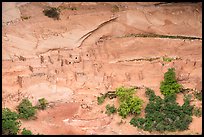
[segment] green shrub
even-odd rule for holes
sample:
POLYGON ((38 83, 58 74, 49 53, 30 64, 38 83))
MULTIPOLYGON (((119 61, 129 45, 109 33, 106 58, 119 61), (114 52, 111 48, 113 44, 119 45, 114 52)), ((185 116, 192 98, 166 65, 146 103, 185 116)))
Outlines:
POLYGON ((7 108, 3 108, 2 111, 2 135, 17 135, 17 134, 19 130, 20 125, 21 125, 20 121, 17 121, 17 120, 19 117, 17 113, 16 112, 12 112, 11 110, 7 108))
POLYGON ((146 93, 146 96, 150 97, 151 96, 155 96, 155 94, 153 90, 149 88, 146 88, 145 95, 146 93))
POLYGON ((20 133, 23 135, 33 135, 31 131, 24 128, 23 127, 23 131, 20 133))
POLYGON ((138 97, 133 97, 128 100, 127 99, 128 106, 129 104, 131 114, 140 114, 141 112, 143 100, 142 100, 138 97))
POLYGON ((48 18, 52 18, 56 20, 59 20, 60 16, 60 9, 58 8, 50 7, 44 10, 43 11, 44 15, 50 17, 48 18))
POLYGON ((105 94, 99 97, 97 97, 98 105, 102 104, 107 96, 108 97, 111 99, 118 97, 120 106, 119 107, 117 110, 114 106, 111 106, 107 105, 106 108, 107 110, 106 112, 109 116, 111 113, 115 113, 115 111, 118 111, 120 116, 122 116, 122 118, 126 118, 127 115, 132 114, 136 114, 134 115, 140 114, 142 107, 142 105, 143 101, 139 98, 137 96, 133 96, 133 95, 135 92, 136 87, 128 88, 122 87, 120 87, 115 90, 117 91, 109 91, 105 94), (112 112, 109 112, 110 111, 112 112))
POLYGON ((193 93, 196 99, 200 100, 201 102, 202 100, 202 92, 197 92, 197 91, 193 93))
POLYGON ((20 118, 29 119, 34 116, 35 116, 36 110, 36 109, 33 105, 32 107, 32 103, 27 99, 23 99, 17 108, 17 109, 19 113, 20 118))
POLYGON ((158 96, 157 97, 154 93, 152 89, 147 88, 145 93, 149 98, 149 102, 146 107, 145 110, 145 118, 132 118, 130 122, 130 124, 134 126, 142 129, 146 131, 157 131, 161 132, 166 131, 178 131, 187 130, 189 125, 192 121, 192 114, 193 106, 190 105, 190 96, 185 96, 184 101, 184 103, 181 107, 176 101, 176 95, 174 94, 166 96, 163 99, 158 96))
POLYGON ((153 101, 157 99, 161 99, 161 97, 155 95, 154 91, 152 89, 148 88, 147 87, 145 93, 148 98, 149 96, 149 101, 153 101))
POLYGON ((166 96, 166 95, 170 95, 180 92, 182 87, 181 85, 177 83, 176 77, 175 70, 174 68, 169 68, 168 70, 164 75, 164 81, 161 82, 160 89, 162 94, 166 96))
POLYGON ((123 102, 121 103, 120 104, 120 105, 118 109, 118 112, 121 117, 122 115, 122 118, 126 118, 126 117, 130 112, 131 110, 128 104, 126 103, 128 102, 123 102))
POLYGON ((133 118, 132 118, 130 122, 130 124, 136 126, 140 128, 143 128, 144 124, 146 120, 147 119, 141 118, 137 118, 139 119, 133 118))
POLYGON ((123 117, 121 118, 127 118, 125 117, 129 114, 140 114, 142 106, 143 101, 139 98, 137 96, 133 97, 133 95, 135 92, 135 88, 130 88, 120 87, 116 89, 116 95, 117 95, 119 99, 119 103, 120 105, 118 109, 119 115, 123 117))
POLYGON ((114 105, 110 106, 109 104, 107 105, 106 106, 106 112, 105 113, 109 115, 110 115, 116 112, 117 110, 114 105))
POLYGON ((37 107, 38 109, 42 109, 42 110, 46 109, 47 105, 48 105, 48 101, 44 98, 42 98, 38 100, 39 105, 38 103, 37 107))
POLYGON ((190 101, 192 97, 192 95, 190 94, 186 95, 184 95, 184 105, 183 103, 182 108, 184 113, 189 115, 193 115, 193 109, 194 107, 190 105, 190 101))
POLYGON ((107 93, 103 94, 101 95, 103 96, 97 97, 98 105, 100 105, 104 102, 106 97, 108 97, 110 99, 116 98, 117 96, 115 92, 116 91, 108 91, 107 93))
POLYGON ((202 115, 202 108, 200 108, 194 107, 193 110, 193 115, 195 115, 197 117, 201 117, 202 115))
POLYGON ((170 61, 175 60, 173 58, 163 57, 163 61, 168 62, 172 62, 170 61))
POLYGON ((126 100, 127 100, 132 97, 132 96, 135 92, 135 88, 126 88, 122 86, 122 87, 117 88, 116 90, 116 94, 118 97, 120 102, 122 102, 126 100))
POLYGON ((106 97, 105 96, 105 95, 100 96, 102 97, 97 97, 98 105, 100 105, 104 102, 106 97))

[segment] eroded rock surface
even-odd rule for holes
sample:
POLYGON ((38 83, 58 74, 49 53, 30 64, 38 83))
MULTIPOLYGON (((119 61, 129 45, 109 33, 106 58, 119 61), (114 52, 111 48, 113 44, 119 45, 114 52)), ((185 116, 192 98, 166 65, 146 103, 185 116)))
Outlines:
MULTIPOLYGON (((3 107, 8 107, 14 110, 23 97, 27 97, 35 104, 39 98, 45 97, 51 105, 47 110, 38 112, 36 120, 28 121, 23 121, 23 126, 31 129, 34 133, 51 134, 150 134, 134 127, 129 124, 130 117, 121 123, 121 117, 114 115, 110 117, 105 114, 105 106, 108 101, 101 106, 97 105, 97 96, 110 90, 114 90, 120 86, 144 86, 149 87, 155 90, 157 95, 160 95, 159 88, 165 72, 171 67, 176 68, 177 79, 184 87, 193 89, 202 90, 202 20, 202 7, 201 3, 174 3, 154 5, 158 3, 107 3, 99 2, 88 3, 84 2, 68 3, 38 3, 32 2, 18 5, 3 3, 4 9, 12 8, 17 11, 11 11, 7 12, 3 10, 3 14, 16 15, 15 21, 9 22, 15 18, 3 17, 2 38, 2 75, 3 99, 2 103, 3 107), (197 40, 183 39, 131 37, 125 37, 129 34, 147 34, 149 33, 177 36, 187 36, 201 38, 197 40), (47 5, 58 7, 58 6, 65 7, 61 11, 60 20, 54 20, 45 16, 42 11, 47 5), (163 57, 175 58, 172 62, 167 62, 163 61, 163 57), (19 19, 23 16, 29 16, 30 18, 26 20, 19 19), (120 10, 113 10, 115 4, 120 10), (70 10, 69 7, 74 7, 78 10, 70 10)), ((192 125, 188 131, 176 134, 202 133, 202 121, 195 117, 192 125)), ((138 90, 138 94, 145 100, 144 90, 138 90)), ((113 99, 108 103, 114 103, 118 105, 117 99, 113 99)))

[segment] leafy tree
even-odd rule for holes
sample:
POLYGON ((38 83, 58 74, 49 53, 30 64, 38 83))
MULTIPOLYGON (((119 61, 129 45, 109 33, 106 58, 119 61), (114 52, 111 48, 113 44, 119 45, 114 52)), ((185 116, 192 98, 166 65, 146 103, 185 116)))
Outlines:
POLYGON ((120 102, 122 102, 126 100, 127 100, 132 97, 132 96, 135 92, 135 88, 126 88, 122 86, 122 87, 117 88, 116 90, 116 94, 118 97, 120 102))
POLYGON ((18 121, 17 120, 19 117, 17 113, 16 112, 12 112, 11 110, 7 108, 3 108, 2 111, 2 135, 17 135, 17 134, 19 130, 19 126, 20 128, 21 123, 22 122, 18 121))
POLYGON ((130 122, 130 124, 136 126, 140 128, 145 128, 143 127, 146 120, 147 119, 141 118, 137 118, 139 119, 133 118, 132 118, 130 122))
MULTIPOLYGON (((19 131, 20 125, 21 127, 21 123, 18 119, 20 118, 29 119, 35 115, 36 111, 36 107, 32 106, 32 103, 27 99, 23 99, 19 105, 18 105, 17 109, 19 113, 18 115, 16 112, 12 112, 9 108, 3 108, 2 111, 2 134, 5 135, 17 135, 19 131)), ((45 108, 46 102, 47 101, 43 98, 39 100, 40 104, 40 108, 45 108)), ((32 135, 32 132, 30 130, 26 130, 25 127, 22 132, 21 131, 22 135, 32 135)))
POLYGON ((192 114, 193 106, 190 105, 190 101, 191 97, 189 96, 185 96, 184 99, 184 103, 181 107, 176 101, 176 95, 174 94, 166 96, 162 99, 158 96, 155 95, 153 90, 147 88, 145 93, 149 98, 149 102, 146 107, 145 110, 145 118, 137 118, 135 117, 131 119, 130 124, 134 126, 142 129, 146 131, 157 131, 161 132, 166 131, 175 131, 179 130, 180 131, 188 129, 189 124, 192 122, 192 114))
POLYGON ((36 110, 36 109, 33 105, 32 107, 32 103, 27 99, 23 99, 19 105, 18 105, 17 109, 19 113, 20 118, 28 119, 34 116, 35 116, 36 110))
POLYGON ((128 102, 123 102, 121 103, 120 104, 120 105, 118 109, 119 115, 123 117, 121 118, 126 118, 126 117, 130 112, 131 110, 127 103, 128 102))
POLYGON ((128 106, 129 104, 131 114, 140 114, 141 113, 142 105, 143 101, 138 97, 133 97, 128 100, 127 99, 128 106))
POLYGON ((134 98, 133 94, 135 93, 135 88, 130 88, 120 87, 116 89, 116 95, 117 95, 119 99, 119 103, 120 105, 118 109, 119 115, 123 117, 123 119, 124 117, 125 119, 128 114, 140 114, 142 106, 143 101, 139 98, 136 95, 134 98))
POLYGON ((166 96, 166 95, 170 95, 180 92, 182 87, 181 85, 177 83, 176 77, 175 70, 174 68, 169 68, 168 70, 164 75, 164 81, 161 82, 161 84, 160 89, 162 94, 166 96))

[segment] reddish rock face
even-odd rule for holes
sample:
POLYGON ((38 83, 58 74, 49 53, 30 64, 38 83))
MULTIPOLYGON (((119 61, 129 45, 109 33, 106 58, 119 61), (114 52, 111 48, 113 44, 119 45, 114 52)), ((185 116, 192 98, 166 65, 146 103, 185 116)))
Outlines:
MULTIPOLYGON (((117 99, 107 100, 101 105, 97 105, 97 96, 120 86, 130 86, 149 87, 155 90, 157 95, 161 95, 159 88, 165 72, 171 67, 175 67, 178 82, 187 88, 202 90, 202 39, 198 39, 192 40, 179 38, 175 39, 160 37, 132 37, 135 35, 126 36, 130 34, 154 34, 202 38, 202 3, 172 3, 157 5, 159 3, 140 3, 136 2, 132 3, 106 3, 100 2, 94 3, 87 3, 83 2, 77 3, 39 3, 32 2, 22 4, 15 6, 16 3, 3 3, 4 9, 16 9, 9 11, 3 10, 3 15, 9 15, 3 18, 2 37, 2 90, 3 88, 2 103, 3 107, 8 107, 15 111, 15 108, 23 98, 28 97, 35 105, 39 98, 45 97, 51 105, 47 110, 37 112, 37 120, 22 121, 22 127, 26 127, 35 133, 46 134, 160 134, 142 131, 134 127, 129 124, 131 116, 121 122, 121 117, 117 115, 109 116, 105 115, 105 107, 107 103, 115 104, 118 108, 118 103, 117 99), (45 16, 42 11, 48 5, 61 8, 60 20, 54 20, 45 16), (164 57, 173 59, 170 63, 163 60, 164 57), (22 20, 20 17, 31 17, 22 20)), ((202 130, 202 118, 194 117, 188 131, 177 132, 174 134, 201 134, 202 130)), ((143 109, 148 102, 143 89, 138 89, 137 95, 145 101, 143 109)), ((177 100, 182 105, 183 95, 179 94, 177 100)), ((202 102, 195 101, 196 106, 201 106, 202 102)), ((142 111, 142 116, 144 116, 144 111, 142 111)))

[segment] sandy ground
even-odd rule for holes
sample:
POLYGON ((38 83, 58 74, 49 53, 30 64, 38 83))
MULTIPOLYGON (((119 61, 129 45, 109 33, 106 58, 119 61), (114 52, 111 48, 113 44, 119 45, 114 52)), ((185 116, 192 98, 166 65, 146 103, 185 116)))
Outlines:
MULTIPOLYGON (((144 3, 112 2, 108 3, 98 2, 74 2, 70 3, 60 2, 55 3, 39 2, 33 2, 29 3, 3 3, 2 50, 2 87, 3 91, 2 96, 2 103, 3 107, 8 107, 14 110, 22 98, 28 97, 35 105, 39 98, 45 97, 51 105, 48 109, 37 113, 37 119, 28 121, 22 121, 22 127, 26 127, 35 133, 46 134, 161 134, 145 132, 130 125, 129 123, 131 116, 121 122, 121 117, 117 115, 109 116, 105 115, 105 105, 109 103, 118 105, 117 99, 107 100, 101 105, 97 105, 97 96, 110 90, 114 90, 120 86, 145 86, 154 89, 157 95, 162 95, 159 91, 160 83, 163 79, 164 74, 171 66, 176 69, 177 78, 184 87, 198 90, 202 90, 202 40, 191 40, 160 38, 125 37, 125 35, 130 34, 151 33, 178 36, 176 35, 202 38, 202 7, 201 3, 189 3, 165 4, 156 6, 154 2, 144 3), (60 16, 60 20, 54 20, 45 16, 42 11, 47 6, 64 7, 60 16), (164 57, 179 58, 171 62, 165 62, 161 59, 164 57), (70 10, 69 7, 76 7, 78 10, 70 10), (20 17, 31 17, 25 21, 20 17), (119 9, 113 9, 116 4, 119 9), (149 61, 151 58, 156 60, 149 61)), ((170 133, 165 134, 202 134, 202 118, 193 117, 193 121, 187 131, 170 133)), ((143 108, 148 102, 143 89, 137 91, 137 95, 141 97, 145 102, 143 108)), ((179 94, 177 99, 178 103, 182 104, 183 94, 179 94)), ((195 100, 192 103, 202 106, 202 102, 195 100)), ((141 115, 145 115, 143 111, 141 115)))

